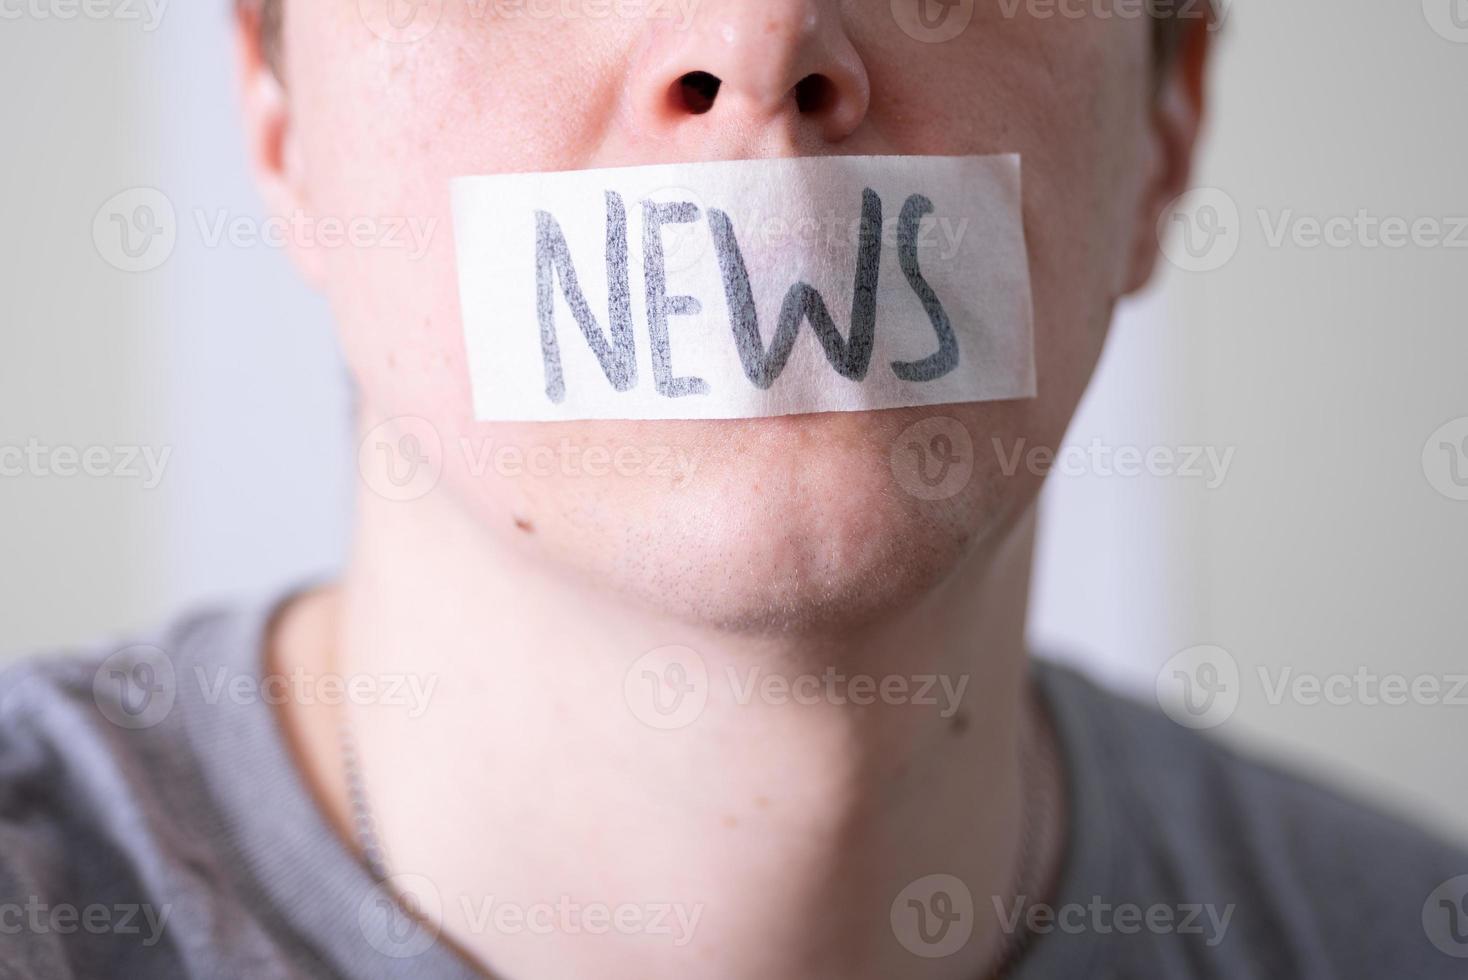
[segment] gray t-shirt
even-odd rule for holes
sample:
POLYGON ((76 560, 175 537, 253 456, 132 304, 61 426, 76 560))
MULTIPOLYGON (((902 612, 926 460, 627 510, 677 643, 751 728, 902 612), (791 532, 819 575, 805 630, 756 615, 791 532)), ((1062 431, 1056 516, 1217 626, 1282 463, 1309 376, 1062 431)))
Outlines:
MULTIPOLYGON (((155 638, 86 654, 34 659, 9 669, 0 681, 0 978, 456 978, 477 976, 450 946, 401 910, 328 826, 291 761, 268 698, 246 696, 260 675, 264 632, 277 600, 265 599, 238 609, 189 617, 155 638)), ((964 894, 920 895, 908 909, 894 902, 893 937, 936 954, 958 943, 974 916, 996 916, 1007 928, 1030 930, 1011 978, 1217 978, 1468 977, 1468 856, 1393 820, 1236 755, 1148 709, 1101 690, 1070 670, 1037 662, 1036 673, 1058 723, 1069 778, 1070 834, 1058 888, 1048 902, 1018 913, 1012 905, 964 894)))

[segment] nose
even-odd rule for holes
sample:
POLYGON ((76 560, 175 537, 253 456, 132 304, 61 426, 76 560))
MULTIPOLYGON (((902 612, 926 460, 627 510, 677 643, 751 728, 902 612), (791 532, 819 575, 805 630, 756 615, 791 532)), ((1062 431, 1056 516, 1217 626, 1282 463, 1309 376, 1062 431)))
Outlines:
POLYGON ((691 159, 718 159, 738 155, 793 155, 845 140, 862 125, 870 104, 870 81, 865 67, 842 22, 840 0, 699 0, 687 23, 661 24, 651 30, 627 91, 630 126, 642 135, 680 142, 691 159))

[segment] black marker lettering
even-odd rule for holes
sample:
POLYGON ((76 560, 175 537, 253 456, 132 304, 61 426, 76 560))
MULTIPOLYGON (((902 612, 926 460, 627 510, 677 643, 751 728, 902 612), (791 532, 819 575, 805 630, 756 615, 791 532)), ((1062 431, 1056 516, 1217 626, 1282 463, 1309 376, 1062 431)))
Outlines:
POLYGON ((604 336, 581 291, 564 235, 554 215, 537 210, 536 271, 540 333, 546 380, 546 393, 552 402, 561 403, 565 396, 565 386, 554 319, 554 278, 559 277, 568 304, 581 331, 615 390, 621 392, 632 388, 638 381, 628 279, 628 247, 625 210, 620 196, 613 192, 606 192, 607 217, 606 254, 609 291, 610 343, 604 336))
POLYGON ((747 270, 728 214, 710 209, 709 220, 723 279, 737 347, 746 376, 759 388, 768 389, 781 374, 789 358, 802 321, 809 320, 831 365, 845 378, 861 381, 869 369, 875 334, 876 297, 880 265, 882 206, 879 196, 869 188, 864 190, 859 249, 852 306, 852 323, 849 339, 841 336, 819 291, 806 283, 796 283, 787 293, 769 350, 764 349, 747 270))
POLYGON ((679 295, 669 296, 666 291, 665 259, 661 231, 663 225, 693 223, 699 219, 699 209, 687 201, 667 205, 644 200, 644 258, 649 330, 655 383, 658 393, 669 398, 706 394, 709 390, 709 383, 698 377, 674 377, 672 368, 668 320, 669 316, 697 316, 703 309, 695 297, 679 295))
POLYGON ((931 201, 926 196, 914 194, 906 200, 899 221, 898 239, 900 264, 910 286, 920 299, 939 340, 939 349, 923 360, 915 362, 893 362, 891 366, 895 375, 901 380, 920 382, 934 381, 952 371, 959 364, 960 350, 949 319, 940 301, 920 270, 917 251, 917 238, 923 217, 935 209, 931 201))

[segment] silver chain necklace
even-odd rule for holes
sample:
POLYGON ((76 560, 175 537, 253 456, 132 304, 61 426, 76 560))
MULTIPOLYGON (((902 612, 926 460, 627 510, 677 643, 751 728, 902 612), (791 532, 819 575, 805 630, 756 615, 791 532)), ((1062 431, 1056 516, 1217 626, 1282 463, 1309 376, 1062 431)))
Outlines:
POLYGON ((367 795, 356 741, 350 723, 343 719, 340 728, 340 741, 354 837, 369 872, 379 885, 389 878, 386 854, 378 835, 367 795))
MULTIPOLYGON (((1046 883, 1042 878, 1045 869, 1042 865, 1043 856, 1040 839, 1055 805, 1051 795, 1051 778, 1055 775, 1056 757, 1051 733, 1037 719, 1035 736, 1029 747, 1030 764, 1026 767, 1031 778, 1025 780, 1022 794, 1021 819, 1023 823, 1017 869, 1011 892, 1022 906, 1019 922, 1026 924, 1028 917, 1023 913, 1036 902, 1043 900, 1046 883)), ((1022 926, 1011 935, 1007 935, 1001 947, 998 962, 989 975, 996 980, 1002 980, 1016 968, 1032 937, 1027 924, 1022 926)))

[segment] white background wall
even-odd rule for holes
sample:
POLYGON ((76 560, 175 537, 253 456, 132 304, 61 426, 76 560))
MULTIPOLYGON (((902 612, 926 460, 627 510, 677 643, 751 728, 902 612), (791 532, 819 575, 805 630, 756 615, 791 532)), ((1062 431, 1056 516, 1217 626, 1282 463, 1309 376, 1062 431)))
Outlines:
MULTIPOLYGON (((1468 773, 1458 750, 1468 739, 1468 706, 1271 703, 1259 674, 1394 673, 1443 679, 1468 671, 1462 598, 1468 593, 1468 503, 1450 498, 1446 453, 1422 450, 1439 425, 1468 416, 1468 248, 1372 248, 1358 235, 1343 248, 1271 243, 1267 229, 1284 218, 1468 216, 1468 131, 1460 117, 1468 73, 1468 27, 1455 34, 1451 0, 1290 0, 1286 3, 1232 3, 1216 70, 1214 118, 1199 182, 1220 191, 1184 216, 1220 231, 1200 273, 1167 267, 1157 289, 1125 312, 1071 439, 1081 447, 1206 447, 1235 454, 1221 487, 1188 477, 1056 476, 1049 490, 1033 631, 1036 642, 1148 697, 1168 658, 1203 643, 1221 646, 1239 673, 1220 734, 1332 778, 1468 842, 1468 773)), ((267 247, 209 247, 201 223, 259 215, 236 134, 224 0, 167 5, 155 31, 144 20, 11 18, 0 23, 0 133, 0 445, 139 447, 171 452, 162 484, 149 490, 139 478, 0 477, 0 649, 72 644, 159 621, 183 604, 330 571, 344 546, 352 462, 346 386, 322 303, 298 285, 282 255, 267 247), (112 195, 138 186, 162 189, 177 211, 177 248, 162 269, 129 275, 103 261, 92 239, 93 216, 112 195)))

